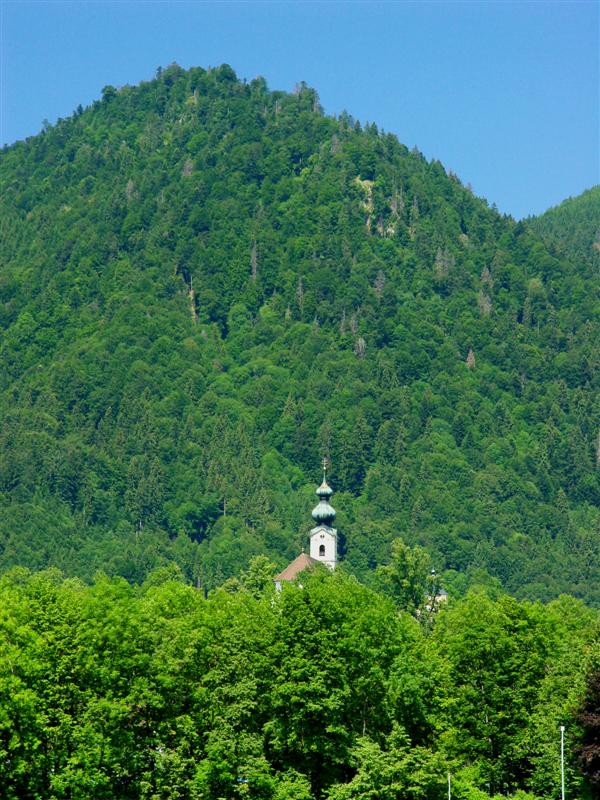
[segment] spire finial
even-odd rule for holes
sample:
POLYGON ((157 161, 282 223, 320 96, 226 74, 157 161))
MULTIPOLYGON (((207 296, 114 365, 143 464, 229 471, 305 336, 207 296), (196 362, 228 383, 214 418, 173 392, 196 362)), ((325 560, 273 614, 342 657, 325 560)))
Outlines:
POLYGON ((326 480, 326 475, 328 463, 327 457, 323 457, 322 461, 323 477, 323 482, 327 481, 326 480))

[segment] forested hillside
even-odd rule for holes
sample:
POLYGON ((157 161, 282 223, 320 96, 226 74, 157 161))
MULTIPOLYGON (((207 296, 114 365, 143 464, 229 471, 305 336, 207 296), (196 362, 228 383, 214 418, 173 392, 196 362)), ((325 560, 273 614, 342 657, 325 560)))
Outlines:
POLYGON ((497 581, 519 597, 549 599, 564 591, 600 604, 600 531, 598 466, 600 309, 592 270, 565 249, 546 245, 528 224, 516 223, 477 198, 437 161, 430 163, 375 126, 323 115, 316 92, 302 84, 293 94, 269 91, 263 79, 241 83, 230 68, 183 70, 174 65, 138 87, 104 88, 101 100, 1 153, 0 219, 2 263, 0 279, 0 566, 55 567, 89 581, 99 569, 140 583, 154 567, 176 561, 187 579, 208 589, 245 570, 252 555, 265 553, 280 566, 297 554, 307 535, 321 456, 329 457, 346 568, 368 582, 374 566, 388 562, 393 539, 425 546, 450 592, 462 594, 470 584, 497 581))
MULTIPOLYGON (((570 198, 537 218, 531 219, 530 223, 543 239, 561 254, 577 261, 582 265, 587 264, 595 268, 596 273, 600 267, 600 185, 586 191, 576 198, 570 198)), ((582 271, 582 274, 592 275, 591 270, 582 271)))

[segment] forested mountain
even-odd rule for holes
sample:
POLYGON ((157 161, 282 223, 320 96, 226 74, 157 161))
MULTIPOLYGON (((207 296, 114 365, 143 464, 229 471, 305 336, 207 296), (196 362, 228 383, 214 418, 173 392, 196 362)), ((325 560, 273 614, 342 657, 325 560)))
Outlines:
POLYGON ((582 264, 590 264, 597 272, 600 265, 600 185, 586 191, 577 197, 568 199, 559 205, 549 210, 539 217, 529 220, 532 226, 558 253, 582 264))
POLYGON ((263 79, 240 82, 230 68, 184 70, 174 65, 139 87, 105 88, 99 101, 1 153, 0 392, 0 566, 55 567, 88 580, 99 570, 141 582, 154 567, 175 561, 189 580, 208 589, 246 568, 251 556, 264 553, 281 566, 305 543, 321 456, 329 457, 346 568, 368 582, 374 566, 388 562, 393 539, 425 546, 451 594, 495 578, 518 597, 549 599, 564 591, 600 604, 600 492, 597 463, 599 306, 593 269, 564 247, 545 243, 530 225, 500 215, 443 169, 374 126, 323 115, 316 92, 301 84, 293 94, 269 91, 263 79))

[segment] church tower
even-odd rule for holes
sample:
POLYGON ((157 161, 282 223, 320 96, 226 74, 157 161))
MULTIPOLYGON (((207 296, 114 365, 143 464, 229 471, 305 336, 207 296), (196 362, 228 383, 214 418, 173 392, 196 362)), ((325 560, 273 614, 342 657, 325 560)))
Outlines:
POLYGON ((310 557, 316 561, 325 565, 334 570, 337 563, 337 530, 332 527, 337 512, 331 505, 329 501, 332 495, 333 491, 326 481, 326 470, 327 462, 323 459, 323 480, 316 493, 320 500, 312 512, 312 516, 317 524, 310 532, 310 557))

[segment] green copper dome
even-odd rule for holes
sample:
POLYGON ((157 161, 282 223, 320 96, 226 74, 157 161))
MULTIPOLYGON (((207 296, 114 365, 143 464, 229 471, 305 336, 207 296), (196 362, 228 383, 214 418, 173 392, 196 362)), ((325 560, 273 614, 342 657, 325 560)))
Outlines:
POLYGON ((319 502, 312 512, 313 519, 319 524, 324 524, 331 527, 336 515, 336 510, 329 504, 329 499, 334 492, 324 479, 323 482, 315 492, 319 498, 319 502))

